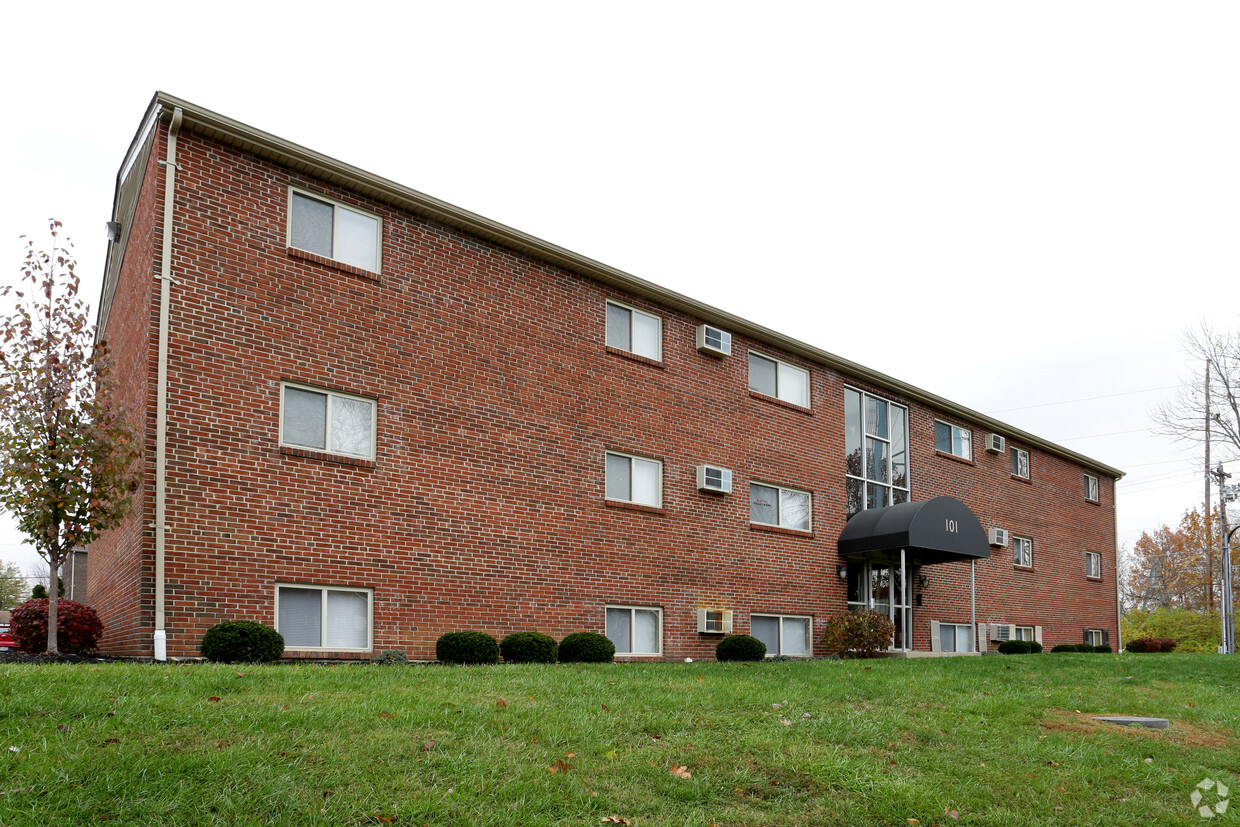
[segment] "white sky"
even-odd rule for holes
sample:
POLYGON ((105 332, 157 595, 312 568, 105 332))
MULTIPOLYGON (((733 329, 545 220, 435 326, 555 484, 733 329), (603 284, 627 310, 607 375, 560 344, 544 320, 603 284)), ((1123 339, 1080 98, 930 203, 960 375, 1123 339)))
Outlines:
MULTIPOLYGON (((7 160, 0 218, 4 279, 17 279, 20 233, 40 234, 49 215, 66 222, 93 305, 98 294, 116 173, 152 94, 158 88, 908 381, 1129 472, 1119 488, 1119 540, 1124 545, 1202 502, 1201 456, 1148 433, 1149 411, 1201 368, 1183 355, 1180 334, 1203 318, 1226 329, 1240 327, 1240 310, 1233 306, 1240 210, 1240 5, 1230 2, 952 2, 818 3, 640 2, 359 3, 333 13, 301 3, 213 2, 212 9, 164 2, 14 4, 6 8, 6 45, 0 56, 0 156, 7 160)), ((28 567, 35 557, 0 515, 0 558, 28 567)))

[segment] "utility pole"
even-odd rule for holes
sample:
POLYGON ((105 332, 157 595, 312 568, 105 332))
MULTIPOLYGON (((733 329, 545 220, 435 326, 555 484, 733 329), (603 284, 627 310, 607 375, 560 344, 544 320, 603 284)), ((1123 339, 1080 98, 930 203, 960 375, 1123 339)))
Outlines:
POLYGON ((1210 450, 1211 446, 1210 374, 1211 360, 1207 358, 1205 369, 1204 393, 1205 403, 1205 463, 1203 511, 1202 516, 1206 535, 1205 539, 1207 564, 1206 603, 1207 612, 1213 612, 1213 552, 1212 523, 1209 519, 1211 496, 1211 475, 1210 466, 1211 454, 1210 450))
POLYGON ((1230 550, 1231 532, 1228 531, 1226 506, 1228 499, 1228 491, 1224 481, 1232 476, 1224 472, 1220 462, 1213 475, 1218 479, 1220 494, 1219 507, 1220 511, 1221 563, 1221 644, 1218 650, 1220 654, 1235 654, 1231 559, 1230 550))

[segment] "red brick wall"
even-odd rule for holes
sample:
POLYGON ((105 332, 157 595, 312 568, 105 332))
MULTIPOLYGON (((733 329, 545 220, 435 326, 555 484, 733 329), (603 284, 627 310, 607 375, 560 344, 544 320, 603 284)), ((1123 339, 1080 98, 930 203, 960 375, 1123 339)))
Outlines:
MULTIPOLYGON (((581 629, 603 631, 606 603, 662 607, 665 657, 711 657, 719 637, 696 633, 696 607, 732 608, 738 633, 748 631, 750 611, 814 615, 816 624, 845 606, 836 542, 844 517, 843 377, 737 335, 730 358, 718 360, 694 350, 695 320, 591 281, 184 132, 180 140, 170 365, 168 591, 169 654, 192 655, 206 627, 233 616, 273 623, 276 582, 374 588, 374 649, 401 648, 417 659, 433 657, 435 638, 447 631, 476 627, 496 635, 534 628, 558 637, 581 629), (378 399, 377 459, 372 463, 344 462, 279 448, 278 419, 282 379, 378 399), (286 250, 286 215, 289 183, 364 207, 383 216, 383 273, 375 278, 286 250), (663 461, 663 508, 639 510, 606 504, 603 453, 611 448, 663 461), (749 524, 748 483, 751 478, 808 490, 814 495, 813 534, 760 530, 749 524), (617 298, 663 317, 663 361, 655 364, 607 350, 605 339, 605 299, 617 298), (813 402, 806 412, 747 391, 748 346, 810 368, 813 402), (735 493, 724 496, 696 492, 693 467, 706 461, 735 471, 735 493)), ((1053 593, 1062 611, 1040 607, 1037 621, 1065 637, 1084 612, 1114 634, 1114 612, 1105 618, 1103 591, 1114 607, 1112 498, 1105 479, 1101 507, 1081 504, 1080 469, 1035 453, 1032 486, 999 477, 989 454, 970 467, 934 455, 932 412, 913 406, 913 498, 950 493, 1019 534, 1027 525, 1036 542, 1028 610, 1053 593), (1104 582, 1096 589, 1082 577, 1085 547, 1104 552, 1104 582)), ((979 620, 1024 599, 998 591, 1015 577, 1010 558, 979 565, 979 620)), ((148 297, 118 294, 112 322, 127 311, 149 319, 148 297)), ((932 602, 958 590, 937 568, 927 596, 932 602)))

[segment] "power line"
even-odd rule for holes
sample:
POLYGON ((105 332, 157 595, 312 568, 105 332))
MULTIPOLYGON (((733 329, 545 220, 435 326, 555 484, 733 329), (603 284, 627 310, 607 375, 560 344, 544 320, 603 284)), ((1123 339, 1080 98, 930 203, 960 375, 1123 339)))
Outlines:
POLYGON ((1068 400, 1057 401, 1004 409, 992 410, 990 414, 996 414, 1052 406, 1077 403, 1117 397, 1147 393, 1183 387, 1182 383, 1176 385, 1109 394, 1068 400))

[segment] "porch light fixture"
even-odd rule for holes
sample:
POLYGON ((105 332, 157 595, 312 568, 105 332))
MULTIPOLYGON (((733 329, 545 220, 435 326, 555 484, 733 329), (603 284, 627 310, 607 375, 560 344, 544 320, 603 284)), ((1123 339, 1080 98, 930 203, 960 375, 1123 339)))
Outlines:
POLYGON ((927 575, 922 574, 918 576, 918 583, 921 588, 924 589, 929 586, 929 579, 927 575))
POLYGON ((847 580, 848 574, 846 565, 837 565, 837 576, 842 580, 847 580))

